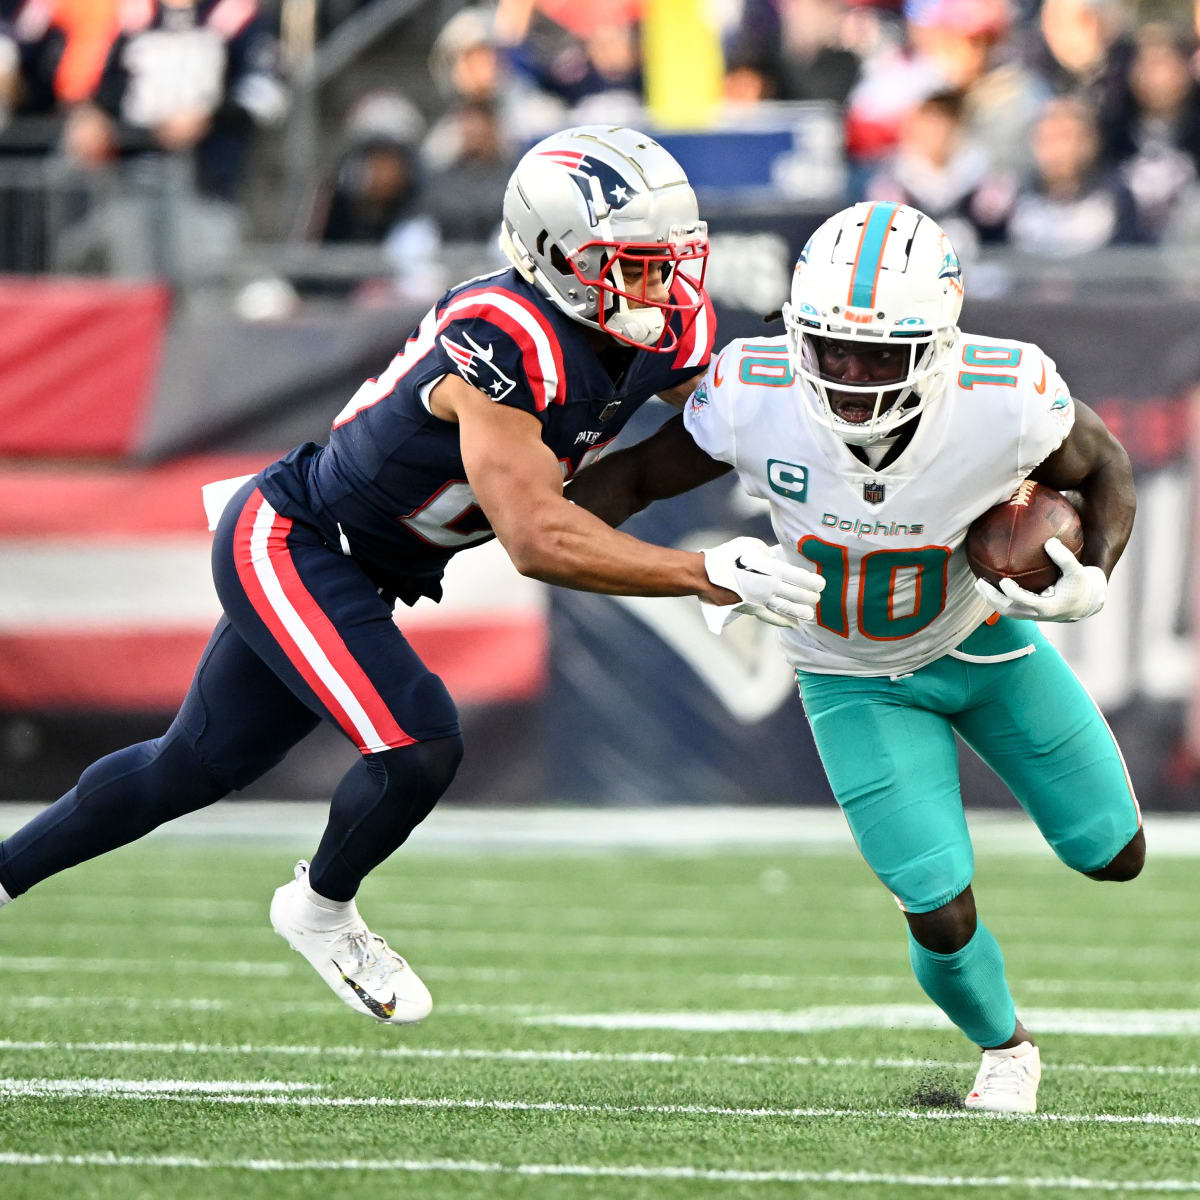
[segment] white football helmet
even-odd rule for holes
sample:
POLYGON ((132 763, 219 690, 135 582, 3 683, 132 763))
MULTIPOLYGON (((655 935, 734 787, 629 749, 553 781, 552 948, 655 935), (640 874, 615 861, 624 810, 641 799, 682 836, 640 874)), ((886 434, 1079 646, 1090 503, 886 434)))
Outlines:
POLYGON ((668 326, 671 315, 682 313, 685 328, 703 306, 708 246, 707 224, 699 219, 697 199, 680 165, 649 136, 624 127, 582 126, 559 132, 534 145, 520 160, 505 189, 500 247, 519 272, 569 317, 636 347, 666 352, 676 348, 679 338, 668 326), (658 270, 669 289, 670 301, 656 304, 645 295, 651 270, 658 270), (627 290, 622 264, 637 267, 642 279, 638 290, 627 290))
POLYGON ((803 390, 817 420, 850 444, 868 445, 890 436, 934 402, 944 391, 949 357, 956 338, 963 295, 962 266, 945 232, 931 219, 913 207, 883 202, 860 202, 832 216, 815 231, 796 262, 789 302, 783 307, 791 366, 808 386, 803 390), (821 372, 816 340, 823 338, 906 347, 907 367, 898 379, 886 385, 843 382, 821 372), (830 391, 859 395, 874 408, 869 419, 856 423, 839 417, 830 403, 830 391))

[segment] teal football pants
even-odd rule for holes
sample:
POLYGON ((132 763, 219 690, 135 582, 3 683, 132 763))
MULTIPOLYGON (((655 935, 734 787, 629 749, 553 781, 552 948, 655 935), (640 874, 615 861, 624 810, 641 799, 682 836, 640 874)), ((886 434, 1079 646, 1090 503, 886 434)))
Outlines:
POLYGON ((974 662, 948 655, 909 675, 896 678, 797 673, 803 701, 830 784, 865 860, 907 912, 929 912, 952 900, 972 882, 974 859, 961 799, 954 733, 958 733, 1006 783, 1063 863, 1082 873, 1104 868, 1136 834, 1141 818, 1120 751, 1102 715, 1070 668, 1032 622, 1003 618, 974 632, 955 652, 975 657, 974 662), (1003 662, 980 661, 981 657, 1011 654, 1031 645, 1033 652, 1003 662))

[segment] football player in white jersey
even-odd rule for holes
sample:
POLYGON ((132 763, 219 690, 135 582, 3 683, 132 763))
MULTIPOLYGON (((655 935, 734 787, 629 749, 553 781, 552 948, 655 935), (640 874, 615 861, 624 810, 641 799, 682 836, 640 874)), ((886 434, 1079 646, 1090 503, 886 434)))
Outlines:
MULTIPOLYGON (((782 555, 813 574, 819 602, 781 635, 829 781, 865 860, 894 895, 908 923, 911 967, 926 993, 984 1053, 966 1106, 993 1111, 1033 1112, 1041 1067, 1035 1040, 1017 1018, 999 945, 975 912, 972 851, 959 792, 955 732, 1003 778, 1063 863, 1097 880, 1126 881, 1139 874, 1145 857, 1140 815, 1119 748, 1093 700, 1033 622, 1079 620, 1103 607, 1108 578, 1131 532, 1135 503, 1129 458, 1093 412, 1076 400, 1039 346, 959 331, 963 273, 950 242, 935 222, 909 206, 863 202, 834 215, 816 231, 797 262, 782 337, 734 341, 717 356, 684 410, 650 439, 585 471, 568 496, 615 524, 649 503, 735 470, 746 492, 767 501, 782 555), (963 551, 968 525, 1030 478, 1081 495, 1085 541, 1079 560, 1055 539, 1046 548, 1062 573, 1055 585, 1035 595, 1004 579, 1000 590, 974 578, 963 551)), ((709 625, 717 628, 734 614, 708 608, 709 625)))

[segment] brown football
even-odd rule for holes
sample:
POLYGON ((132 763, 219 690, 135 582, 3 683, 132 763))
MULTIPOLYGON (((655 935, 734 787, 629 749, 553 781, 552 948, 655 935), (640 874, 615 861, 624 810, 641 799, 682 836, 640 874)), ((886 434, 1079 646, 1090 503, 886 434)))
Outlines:
POLYGON ((1005 577, 1014 579, 1021 587, 1033 592, 1040 592, 1058 581, 1061 572, 1044 550, 1044 542, 1056 536, 1077 556, 1083 547, 1083 529, 1078 513, 1067 498, 1053 489, 1026 479, 1009 500, 990 509, 977 518, 968 529, 966 544, 967 559, 974 574, 996 585, 1005 577))

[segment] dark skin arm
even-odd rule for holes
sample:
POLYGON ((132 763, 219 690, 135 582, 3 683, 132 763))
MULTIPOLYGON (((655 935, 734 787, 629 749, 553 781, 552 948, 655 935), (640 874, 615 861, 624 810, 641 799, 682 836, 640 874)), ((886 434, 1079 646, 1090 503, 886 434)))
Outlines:
POLYGON ((586 509, 610 525, 617 526, 655 501, 681 494, 721 476, 732 469, 730 465, 711 458, 698 446, 684 427, 682 414, 671 418, 652 436, 631 447, 608 455, 583 471, 568 485, 567 494, 576 505, 586 509))
POLYGON ((549 583, 600 593, 651 596, 696 595, 717 605, 737 603, 740 598, 708 581, 702 555, 652 545, 616 531, 583 508, 566 501, 558 461, 541 440, 541 425, 532 414, 496 403, 455 375, 446 375, 431 392, 430 407, 435 416, 459 425, 461 454, 472 489, 491 526, 520 573, 549 583))
POLYGON ((1061 491, 1070 489, 1078 492, 1083 502, 1081 515, 1085 538, 1080 560, 1084 565, 1098 565, 1108 577, 1124 550, 1132 529, 1136 507, 1136 498, 1130 460, 1125 450, 1095 413, 1085 404, 1076 400, 1076 419, 1071 432, 1061 446, 1032 472, 1031 479, 1061 491))

